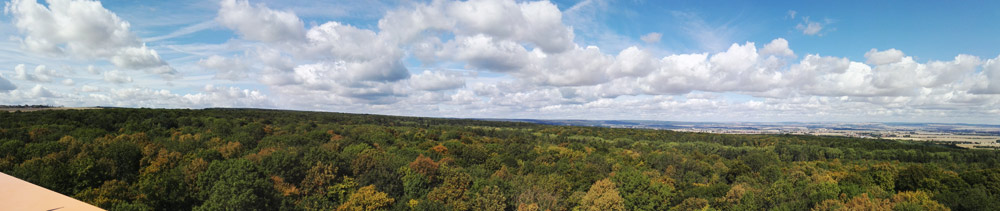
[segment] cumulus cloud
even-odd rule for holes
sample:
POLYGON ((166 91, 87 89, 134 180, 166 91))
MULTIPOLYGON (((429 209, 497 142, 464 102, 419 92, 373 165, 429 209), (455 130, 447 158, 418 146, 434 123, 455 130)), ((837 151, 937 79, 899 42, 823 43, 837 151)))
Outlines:
POLYGON ((562 23, 562 13, 555 5, 548 1, 526 2, 518 3, 508 0, 480 0, 478 1, 439 1, 423 5, 419 5, 414 9, 405 9, 390 11, 384 18, 379 21, 379 28, 394 40, 405 42, 411 41, 423 35, 425 31, 432 30, 448 31, 461 36, 473 36, 480 34, 500 40, 507 40, 522 44, 529 44, 538 47, 546 53, 556 53, 573 49, 575 45, 573 42, 574 36, 572 28, 562 23))
POLYGON ((71 79, 68 78, 63 80, 62 79, 61 83, 66 86, 71 86, 75 85, 75 81, 71 79))
POLYGON ((919 63, 914 61, 912 57, 904 57, 899 61, 892 63, 877 65, 873 68, 873 85, 880 88, 891 90, 898 93, 915 92, 914 88, 935 88, 946 84, 950 84, 958 80, 971 74, 982 63, 978 57, 966 55, 957 55, 953 61, 933 61, 925 63, 919 63))
POLYGON ((28 93, 30 97, 37 98, 52 98, 57 97, 56 95, 46 88, 40 85, 36 84, 28 93))
POLYGON ((495 40, 494 38, 481 34, 469 37, 460 37, 451 42, 447 43, 442 51, 438 52, 439 57, 449 57, 455 60, 467 62, 467 68, 487 70, 502 72, 517 70, 524 67, 529 61, 531 54, 522 46, 512 41, 506 40, 495 40))
POLYGON ((976 85, 977 87, 972 90, 974 93, 991 94, 1000 94, 1000 56, 992 59, 987 60, 984 64, 981 72, 976 77, 978 83, 976 85))
POLYGON ((319 63, 299 65, 294 68, 291 78, 293 85, 275 87, 281 89, 292 88, 287 91, 296 90, 308 94, 310 90, 319 91, 326 91, 336 93, 343 96, 364 98, 385 96, 397 92, 394 88, 395 83, 391 83, 382 81, 371 81, 357 80, 360 78, 369 77, 369 75, 357 75, 358 71, 351 71, 358 68, 358 64, 354 64, 345 62, 336 62, 328 63, 319 63), (307 90, 297 90, 303 88, 307 90))
POLYGON ((251 5, 245 0, 223 0, 216 20, 224 26, 233 29, 247 39, 267 42, 290 41, 302 40, 305 34, 304 25, 302 21, 293 13, 288 11, 279 11, 273 10, 262 5, 251 5))
POLYGON ((866 63, 873 65, 882 65, 899 62, 903 59, 904 55, 902 51, 893 48, 883 51, 879 51, 873 48, 869 51, 865 53, 866 63))
POLYGON ((13 15, 13 23, 25 36, 17 38, 25 49, 30 51, 52 55, 60 55, 67 54, 84 58, 106 59, 119 68, 138 70, 145 70, 162 75, 168 78, 176 77, 178 73, 164 61, 160 57, 155 50, 147 48, 143 42, 131 31, 130 24, 102 6, 101 2, 85 0, 55 0, 47 1, 48 5, 43 5, 34 0, 15 0, 8 3, 5 7, 5 12, 13 15))
POLYGON ((658 43, 660 40, 662 36, 662 34, 660 33, 654 32, 643 35, 639 39, 648 44, 658 43))
POLYGON ((521 77, 533 82, 546 85, 563 86, 570 86, 593 85, 599 84, 609 80, 609 71, 611 66, 614 62, 614 57, 602 53, 598 47, 594 46, 589 46, 585 48, 579 48, 559 54, 549 55, 542 54, 541 52, 536 52, 533 57, 534 63, 517 74, 521 77))
POLYGON ((16 75, 14 77, 15 79, 27 81, 40 82, 44 83, 53 81, 52 80, 49 74, 53 74, 51 70, 46 68, 47 67, 43 65, 39 65, 34 69, 34 73, 28 73, 24 64, 20 64, 15 67, 15 71, 16 75))
POLYGON ((638 48, 638 47, 633 46, 623 50, 615 57, 615 61, 608 71, 612 77, 638 77, 648 75, 648 73, 658 68, 661 63, 647 51, 638 48))
POLYGON ((391 83, 408 78, 410 73, 402 61, 405 52, 388 36, 366 29, 360 29, 353 26, 332 21, 306 28, 298 17, 292 12, 274 10, 263 5, 251 5, 245 1, 226 0, 221 3, 222 7, 216 20, 226 27, 234 30, 245 39, 264 42, 264 46, 243 55, 247 58, 257 58, 252 62, 238 57, 232 58, 225 58, 214 56, 199 61, 199 65, 208 68, 218 70, 217 78, 233 79, 246 78, 246 70, 255 65, 260 67, 258 76, 260 81, 276 91, 298 95, 309 95, 318 91, 344 93, 344 97, 375 98, 391 95, 397 91, 391 83))
POLYGON ((310 29, 307 35, 309 42, 309 52, 314 52, 323 59, 345 67, 339 71, 345 79, 353 82, 364 81, 396 81, 407 78, 409 74, 401 59, 404 54, 397 46, 387 42, 373 31, 360 29, 335 22, 329 22, 310 29), (327 56, 330 58, 322 58, 327 56))
POLYGON ((638 78, 639 83, 646 85, 637 87, 645 93, 656 94, 682 94, 695 90, 719 92, 733 91, 752 92, 761 92, 769 90, 781 84, 782 74, 772 63, 779 61, 758 55, 754 42, 749 42, 743 45, 732 44, 728 50, 713 55, 705 54, 688 54, 672 55, 662 58, 657 69, 646 76, 638 78))
POLYGON ((480 1, 452 2, 446 9, 446 13, 455 19, 458 32, 464 34, 486 34, 503 39, 510 39, 526 41, 538 46, 546 52, 555 53, 571 49, 574 45, 572 29, 562 24, 562 13, 552 2, 544 1, 516 3, 512 1, 502 0, 484 0, 480 1))
MULTIPOLYGON (((590 68, 576 64, 582 62, 593 62, 589 58, 604 57, 598 50, 585 51, 574 45, 572 28, 562 23, 562 14, 554 4, 545 1, 516 3, 508 0, 493 0, 458 2, 440 1, 415 5, 411 8, 390 11, 379 22, 379 32, 332 21, 306 28, 294 13, 274 10, 262 4, 252 5, 245 1, 222 1, 217 20, 221 25, 234 30, 244 39, 266 42, 270 49, 277 49, 285 53, 269 53, 269 58, 285 58, 280 60, 295 60, 271 64, 264 64, 258 79, 275 91, 309 96, 318 91, 338 93, 342 97, 381 101, 394 99, 400 94, 409 92, 396 83, 411 77, 402 60, 408 49, 421 60, 434 60, 438 59, 464 62, 468 68, 501 72, 505 72, 542 83, 564 85, 596 84, 606 80, 613 59, 602 59, 598 67, 590 68), (582 77, 570 78, 559 77, 574 73, 585 73, 582 77), (446 32, 454 36, 441 36, 437 32, 446 32), (576 55, 589 55, 597 57, 580 57, 576 55), (546 73, 540 77, 532 73, 546 73)), ((453 84, 430 86, 417 82, 422 79, 407 80, 413 88, 423 90, 448 90, 453 84)), ((198 62, 204 67, 219 69, 224 65, 214 65, 230 62, 221 58, 209 57, 198 62)), ((636 71, 634 66, 622 65, 619 74, 631 74, 622 71, 636 71)), ((240 65, 229 64, 224 67, 240 67, 240 65)), ((421 75, 427 77, 438 75, 421 75)))
POLYGON ((787 57, 795 57, 794 51, 790 49, 788 45, 788 41, 783 38, 778 38, 773 40, 769 43, 764 46, 760 51, 761 54, 766 55, 773 55, 787 57))
POLYGON ((872 96, 881 95, 881 93, 871 85, 872 75, 871 67, 857 62, 853 62, 845 58, 831 57, 827 57, 815 55, 807 55, 797 64, 790 66, 788 87, 798 87, 800 92, 807 95, 832 96, 872 96))
MULTIPOLYGON (((299 18, 291 12, 277 11, 262 5, 251 5, 245 1, 223 1, 217 20, 224 26, 234 30, 245 39, 265 42, 265 47, 246 53, 244 57, 257 57, 255 64, 261 66, 258 76, 261 82, 269 86, 274 91, 305 99, 315 100, 314 95, 321 92, 334 93, 339 97, 356 98, 360 100, 384 100, 401 91, 395 83, 411 77, 402 59, 406 54, 394 37, 366 29, 361 29, 343 23, 331 21, 306 29, 299 18)), ((235 58, 210 57, 199 61, 200 65, 220 71, 217 77, 226 78, 245 78, 244 74, 235 70, 250 67, 248 63, 235 58)))

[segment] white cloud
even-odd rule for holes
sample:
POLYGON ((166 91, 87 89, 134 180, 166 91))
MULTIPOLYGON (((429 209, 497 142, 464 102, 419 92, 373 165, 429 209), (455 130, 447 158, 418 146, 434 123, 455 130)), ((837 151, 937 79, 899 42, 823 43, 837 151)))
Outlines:
POLYGON ((198 65, 209 69, 213 69, 217 71, 214 77, 216 79, 224 79, 234 81, 240 80, 248 77, 247 70, 248 72, 248 67, 245 62, 238 58, 227 58, 215 55, 213 55, 206 59, 199 60, 198 65))
POLYGON ((506 40, 495 40, 494 38, 481 34, 470 37, 459 37, 448 43, 444 47, 442 51, 435 53, 441 57, 449 57, 455 60, 467 62, 467 68, 487 70, 501 72, 506 72, 523 68, 529 61, 531 54, 522 46, 512 41, 506 40))
POLYGON ((873 65, 882 65, 899 62, 903 59, 904 55, 902 51, 893 48, 883 51, 879 51, 873 48, 869 51, 865 53, 866 63, 873 65))
POLYGON ((126 47, 118 49, 118 52, 110 58, 110 62, 116 66, 121 68, 132 69, 146 69, 163 68, 165 67, 171 70, 164 72, 155 72, 158 73, 175 75, 176 71, 169 67, 160 57, 155 50, 149 49, 144 44, 136 47, 126 47))
POLYGON ((48 5, 43 5, 34 0, 13 0, 6 5, 5 11, 13 15, 14 26, 26 36, 17 38, 27 50, 52 55, 58 55, 67 54, 84 58, 93 58, 106 59, 119 68, 138 70, 147 70, 164 76, 168 78, 176 77, 177 72, 159 57, 155 50, 147 48, 130 29, 130 24, 104 8, 100 2, 85 0, 55 0, 47 1, 48 5))
POLYGON ((87 85, 84 85, 79 89, 83 92, 98 92, 102 90, 99 87, 87 85))
POLYGON ((656 69, 662 64, 648 52, 640 49, 634 46, 622 50, 615 58, 615 62, 610 68, 609 72, 612 77, 637 77, 644 76, 656 69))
POLYGON ((101 70, 92 65, 88 65, 86 69, 88 73, 95 74, 93 75, 97 75, 101 73, 101 70))
POLYGON ((454 29, 456 22, 443 11, 446 6, 451 4, 451 2, 440 1, 436 1, 429 4, 419 4, 409 9, 401 9, 388 11, 384 17, 378 21, 378 25, 380 32, 386 34, 393 41, 399 43, 408 43, 413 42, 424 35, 424 30, 438 30, 445 31, 454 29))
POLYGON ((329 22, 322 25, 311 28, 307 34, 309 42, 309 52, 313 52, 322 59, 345 66, 341 71, 344 78, 352 82, 367 81, 397 81, 410 76, 401 60, 403 53, 398 47, 388 42, 374 32, 355 28, 355 27, 334 22, 329 22))
POLYGON ((49 90, 42 86, 37 84, 28 92, 30 97, 37 98, 51 98, 58 97, 49 90))
POLYGON ((555 5, 548 1, 526 2, 518 3, 507 0, 483 0, 481 1, 438 1, 428 4, 421 4, 412 9, 404 9, 391 11, 379 21, 379 28, 395 41, 406 43, 414 40, 428 30, 435 30, 451 32, 458 36, 464 36, 468 37, 482 35, 494 38, 499 42, 508 40, 521 44, 528 44, 536 46, 547 53, 557 53, 573 49, 575 44, 573 42, 574 36, 572 28, 562 23, 562 13, 555 5))
POLYGON ((589 46, 585 48, 579 48, 558 54, 550 55, 546 55, 536 52, 534 58, 534 64, 515 74, 530 81, 538 84, 558 86, 567 86, 596 85, 610 80, 609 70, 614 61, 614 57, 604 54, 595 46, 589 46))
POLYGON ((571 28, 562 24, 562 14, 555 5, 550 2, 546 1, 516 3, 512 1, 502 0, 486 0, 480 1, 452 2, 446 10, 447 14, 457 22, 456 28, 460 34, 474 35, 480 33, 503 39, 510 39, 528 42, 537 46, 548 53, 556 53, 572 49, 574 36, 571 28))
POLYGON ((288 11, 279 11, 273 10, 262 5, 251 5, 245 0, 223 0, 216 20, 224 26, 235 30, 246 39, 268 42, 293 41, 302 40, 305 34, 304 25, 302 21, 293 13, 288 11))
POLYGON ((875 87, 891 90, 896 93, 915 93, 918 88, 936 88, 943 85, 950 84, 970 75, 974 72, 977 67, 981 65, 981 60, 977 57, 965 55, 959 55, 952 61, 933 61, 926 63, 919 63, 914 61, 912 57, 904 57, 896 62, 873 66, 873 79, 872 83, 875 87))
POLYGON ((768 68, 767 64, 768 60, 762 59, 756 51, 754 43, 748 42, 743 45, 733 44, 726 52, 722 52, 714 55, 709 58, 711 65, 712 75, 704 90, 711 91, 748 91, 752 92, 765 91, 774 87, 780 82, 782 75, 775 69, 768 68))
POLYGON ((68 78, 63 80, 62 79, 61 83, 66 86, 71 86, 75 85, 75 81, 71 79, 68 78))
POLYGON ((803 21, 800 23, 796 25, 796 30, 797 29, 806 35, 821 35, 820 33, 823 29, 824 27, 822 23, 811 21, 810 22, 809 17, 802 17, 803 21))
POLYGON ((273 107, 273 105, 263 93, 257 90, 252 90, 242 89, 235 87, 216 87, 210 84, 205 86, 202 93, 192 94, 187 94, 181 97, 187 100, 193 105, 200 107, 247 107, 266 108, 273 107))
POLYGON ((788 12, 787 10, 786 17, 790 19, 795 19, 796 15, 797 15, 797 11, 793 10, 789 10, 788 12))
POLYGON ((788 87, 798 87, 802 93, 808 95, 831 96, 873 96, 882 95, 881 92, 871 85, 872 81, 872 70, 869 66, 843 58, 831 57, 823 57, 816 55, 807 55, 797 64, 790 66, 788 87))
POLYGON ((100 88, 85 85, 81 90, 88 93, 69 94, 60 98, 64 103, 70 103, 83 106, 107 106, 130 107, 177 108, 237 107, 273 108, 274 104, 261 92, 254 90, 241 89, 234 87, 216 87, 212 85, 207 85, 199 92, 181 95, 168 90, 143 88, 132 88, 112 89, 102 93, 100 88))
POLYGON ((660 40, 663 34, 655 32, 651 32, 640 37, 640 39, 644 42, 648 44, 658 43, 660 40))
POLYGON ((795 52, 790 49, 788 45, 788 41, 783 38, 778 38, 773 40, 769 43, 764 46, 760 51, 761 55, 773 55, 787 57, 795 57, 795 52))
POLYGON ((975 85, 978 86, 971 91, 975 93, 990 94, 1000 94, 1000 55, 995 58, 985 61, 982 70, 976 77, 978 83, 975 85))
POLYGON ((24 64, 20 64, 15 67, 15 74, 14 78, 20 80, 38 82, 44 83, 51 82, 52 80, 49 74, 53 73, 43 65, 39 65, 34 69, 34 73, 28 73, 24 64))
POLYGON ((117 84, 129 83, 133 82, 133 78, 129 76, 124 73, 124 72, 116 70, 112 70, 114 71, 108 71, 104 72, 103 77, 104 81, 117 84))
POLYGON ((662 58, 663 65, 649 75, 639 79, 639 83, 646 85, 638 87, 651 94, 677 94, 688 93, 697 86, 703 86, 703 82, 707 81, 712 75, 710 72, 710 65, 706 62, 708 57, 707 53, 701 54, 686 54, 672 55, 662 58))

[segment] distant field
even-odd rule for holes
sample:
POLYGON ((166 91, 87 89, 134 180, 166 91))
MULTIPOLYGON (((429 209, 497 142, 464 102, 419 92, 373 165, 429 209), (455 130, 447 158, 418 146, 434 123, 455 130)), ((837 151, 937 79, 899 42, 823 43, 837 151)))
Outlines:
POLYGON ((915 134, 908 137, 884 137, 887 139, 897 140, 918 141, 941 142, 949 142, 953 143, 958 142, 970 142, 968 143, 956 143, 956 146, 967 148, 988 147, 985 149, 994 149, 1000 146, 999 139, 1000 141, 1000 136, 990 136, 968 135, 940 134, 915 134))
POLYGON ((917 136, 905 137, 888 137, 887 139, 901 140, 922 141, 964 141, 984 143, 996 143, 997 140, 1000 140, 1000 136, 984 136, 962 135, 915 135, 917 136))

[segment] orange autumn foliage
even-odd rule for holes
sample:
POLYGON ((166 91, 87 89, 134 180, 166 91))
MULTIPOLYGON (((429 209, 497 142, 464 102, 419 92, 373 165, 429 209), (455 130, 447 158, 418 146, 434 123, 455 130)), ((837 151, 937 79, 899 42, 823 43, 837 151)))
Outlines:
POLYGON ((448 148, 442 145, 443 144, 438 144, 438 145, 431 148, 431 150, 441 155, 447 155, 448 151, 448 148))
POLYGON ((409 168, 416 172, 429 178, 429 179, 433 179, 436 175, 440 164, 432 160, 432 159, 421 154, 414 161, 409 164, 409 168))

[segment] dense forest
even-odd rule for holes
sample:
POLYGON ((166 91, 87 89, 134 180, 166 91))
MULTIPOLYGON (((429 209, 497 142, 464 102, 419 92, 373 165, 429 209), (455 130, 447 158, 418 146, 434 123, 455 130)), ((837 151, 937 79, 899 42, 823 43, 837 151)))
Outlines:
POLYGON ((830 137, 780 135, 724 135, 653 130, 539 125, 524 123, 312 112, 241 109, 95 109, 0 113, 0 168, 2 172, 109 210, 574 210, 1000 210, 1000 151, 960 149, 912 142, 830 137))

